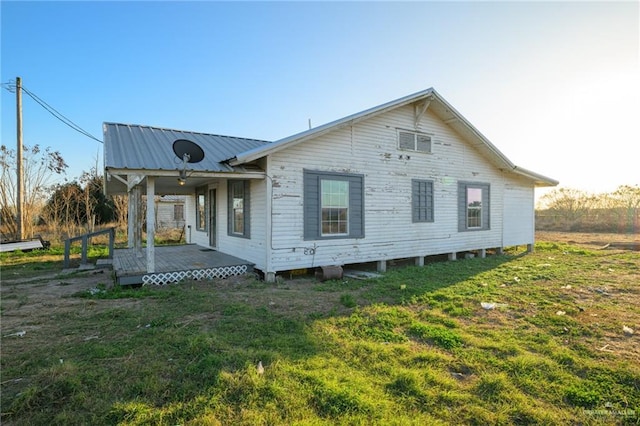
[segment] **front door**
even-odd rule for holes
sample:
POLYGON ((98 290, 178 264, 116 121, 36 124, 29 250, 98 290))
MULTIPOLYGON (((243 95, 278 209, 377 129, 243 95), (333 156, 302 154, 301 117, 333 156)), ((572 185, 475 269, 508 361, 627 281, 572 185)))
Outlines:
POLYGON ((217 220, 216 196, 217 190, 215 189, 210 189, 209 192, 209 243, 210 247, 215 248, 217 247, 217 226, 216 228, 217 220))

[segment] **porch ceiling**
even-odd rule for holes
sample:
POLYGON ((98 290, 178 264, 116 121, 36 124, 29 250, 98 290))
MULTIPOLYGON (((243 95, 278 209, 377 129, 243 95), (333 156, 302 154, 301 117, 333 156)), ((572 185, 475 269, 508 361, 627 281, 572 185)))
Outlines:
MULTIPOLYGON (((155 176, 155 195, 186 195, 193 194, 196 187, 205 185, 216 179, 265 179, 265 174, 261 169, 255 168, 251 169, 245 168, 243 170, 233 173, 224 173, 187 171, 187 178, 183 186, 179 184, 178 179, 180 174, 179 170, 170 171, 162 170, 124 170, 106 169, 105 190, 108 195, 126 195, 128 191, 126 186, 127 176, 155 176)), ((146 178, 141 183, 146 192, 146 178)))

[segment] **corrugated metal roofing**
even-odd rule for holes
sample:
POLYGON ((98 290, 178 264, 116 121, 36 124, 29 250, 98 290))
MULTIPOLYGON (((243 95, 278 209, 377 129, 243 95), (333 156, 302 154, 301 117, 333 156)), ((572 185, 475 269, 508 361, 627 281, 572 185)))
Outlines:
POLYGON ((173 153, 173 142, 178 139, 186 139, 196 143, 202 148, 205 154, 204 159, 198 163, 190 163, 188 169, 196 171, 229 172, 235 169, 222 161, 244 152, 271 143, 267 141, 203 133, 138 125, 114 123, 103 123, 105 168, 118 169, 169 170, 175 170, 181 166, 181 160, 173 153))

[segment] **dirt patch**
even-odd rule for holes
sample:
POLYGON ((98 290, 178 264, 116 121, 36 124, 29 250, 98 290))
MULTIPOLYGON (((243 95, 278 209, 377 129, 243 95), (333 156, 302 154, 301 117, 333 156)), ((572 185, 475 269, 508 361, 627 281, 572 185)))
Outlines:
POLYGON ((27 279, 7 279, 3 276, 2 285, 0 289, 0 298, 2 302, 2 315, 1 334, 3 338, 14 333, 27 332, 41 328, 48 323, 47 319, 54 315, 77 310, 89 302, 85 299, 70 296, 74 294, 94 288, 101 284, 106 285, 111 284, 111 278, 108 271, 96 270, 66 276, 52 275, 44 275, 27 279))
POLYGON ((591 233, 567 232, 537 231, 535 237, 537 241, 549 241, 577 245, 592 249, 603 249, 608 245, 612 248, 619 248, 624 249, 625 247, 636 247, 640 246, 640 234, 636 233, 623 234, 613 233, 591 233))
MULTIPOLYGON (((226 303, 243 303, 255 308, 264 308, 290 318, 302 318, 314 314, 321 315, 329 313, 334 314, 346 314, 352 311, 340 304, 341 291, 317 291, 318 282, 310 278, 302 278, 274 283, 268 283, 260 282, 248 276, 237 276, 223 280, 190 282, 183 284, 212 290, 226 303)), ((345 286, 345 292, 351 290, 345 286)))

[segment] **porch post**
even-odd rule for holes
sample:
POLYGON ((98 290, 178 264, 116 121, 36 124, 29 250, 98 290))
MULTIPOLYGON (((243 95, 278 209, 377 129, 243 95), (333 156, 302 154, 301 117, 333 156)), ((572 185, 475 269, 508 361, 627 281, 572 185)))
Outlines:
POLYGON ((154 245, 155 229, 155 178, 152 176, 147 176, 147 212, 146 216, 147 230, 147 246, 146 250, 147 260, 147 273, 151 273, 155 272, 155 249, 154 245))
POLYGON ((143 212, 142 205, 141 189, 140 185, 136 185, 130 190, 128 195, 129 199, 128 214, 128 247, 134 249, 134 252, 137 257, 142 257, 142 219, 143 221, 142 212, 143 212))
POLYGON ((135 187, 127 190, 128 202, 128 219, 127 223, 128 227, 128 239, 127 248, 134 248, 135 244, 135 224, 137 216, 136 207, 137 207, 137 203, 135 195, 135 187))

